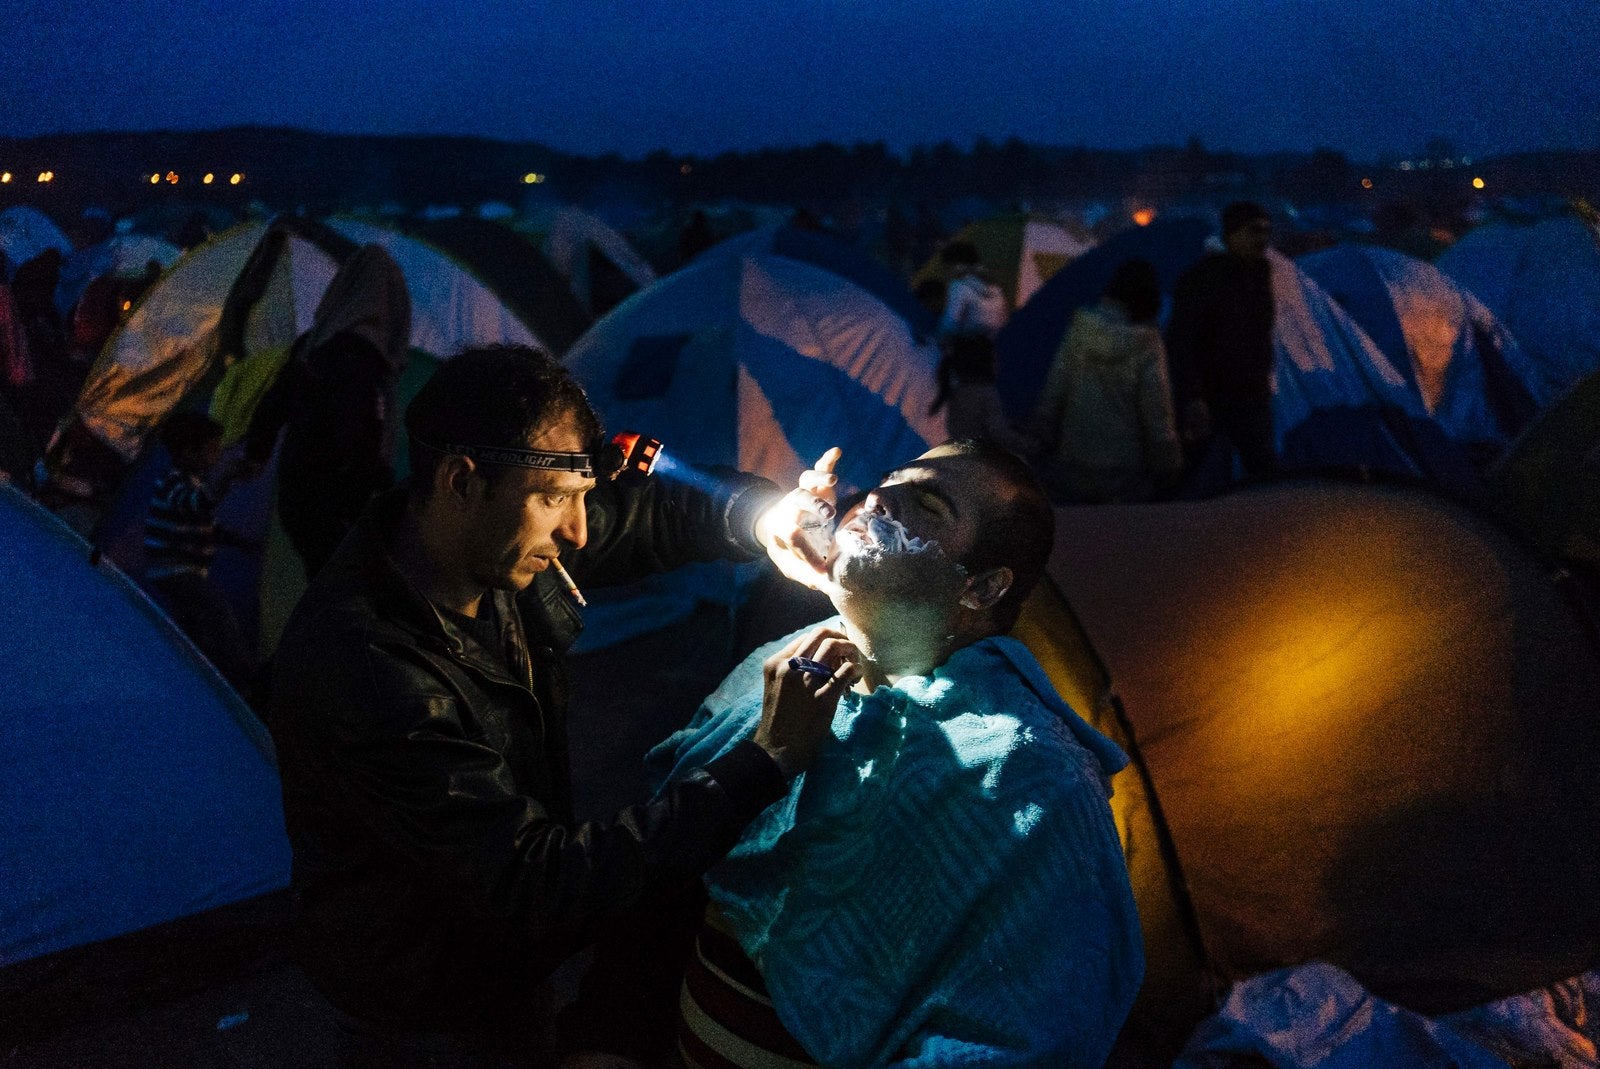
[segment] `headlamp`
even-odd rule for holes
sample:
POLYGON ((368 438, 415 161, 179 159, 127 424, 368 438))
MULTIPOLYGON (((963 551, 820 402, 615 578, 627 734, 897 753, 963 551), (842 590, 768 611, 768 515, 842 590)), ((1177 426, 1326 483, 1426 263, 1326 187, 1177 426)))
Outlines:
POLYGON ((595 478, 594 457, 588 452, 561 452, 515 448, 471 445, 454 443, 438 444, 429 443, 413 436, 412 440, 431 450, 444 454, 468 457, 476 462, 515 466, 547 471, 569 471, 585 478, 595 478))

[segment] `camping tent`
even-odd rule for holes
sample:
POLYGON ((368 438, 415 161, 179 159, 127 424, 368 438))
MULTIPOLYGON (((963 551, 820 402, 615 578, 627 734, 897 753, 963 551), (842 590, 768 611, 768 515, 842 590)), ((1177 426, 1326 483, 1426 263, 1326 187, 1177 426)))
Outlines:
POLYGON ((1179 275, 1202 256, 1211 225, 1199 219, 1178 219, 1125 230, 1078 257, 1051 277, 1026 305, 1016 310, 996 337, 998 388, 1014 420, 1026 418, 1037 400, 1056 351, 1078 309, 1096 303, 1118 266, 1130 258, 1142 258, 1156 266, 1164 294, 1169 294, 1179 275))
MULTIPOLYGON (((1289 259, 1269 251, 1275 307, 1274 421, 1281 463, 1292 470, 1359 468, 1399 475, 1431 478, 1468 497, 1480 491, 1475 473, 1430 417, 1419 392, 1344 310, 1289 259)), ((1002 329, 996 339, 999 389, 1015 420, 1025 418, 1038 397, 1051 362, 1077 308, 1095 302, 1118 265, 1135 256, 1152 262, 1167 294, 1183 272, 1205 254, 1208 223, 1187 218, 1124 231, 1064 268, 1002 329)))
POLYGON ((589 213, 573 207, 564 207, 530 223, 530 228, 544 233, 543 253, 565 278, 578 304, 593 318, 603 316, 628 296, 656 281, 655 271, 620 234, 589 213))
MULTIPOLYGON (((733 238, 630 299, 592 327, 567 355, 566 364, 584 386, 610 429, 641 431, 664 441, 667 458, 697 465, 731 465, 789 486, 827 447, 842 446, 841 483, 871 486, 885 465, 917 453, 945 437, 942 415, 929 416, 938 353, 931 345, 918 345, 904 319, 854 281, 779 251, 770 232, 733 238)), ((727 601, 734 591, 728 575, 711 567, 652 588, 665 600, 648 617, 657 626, 684 614, 698 597, 727 601)), ((590 643, 614 641, 625 634, 591 611, 590 643)), ((627 618, 638 622, 645 614, 627 609, 627 618)), ((815 251, 820 238, 799 243, 815 251)))
POLYGON ((0 706, 0 809, 6 813, 6 833, 0 837, 0 991, 14 996, 21 963, 227 905, 287 886, 289 858, 274 760, 266 733, 250 711, 136 587, 59 521, 14 490, 0 485, 0 592, 0 645, 11 670, 0 706))
POLYGON ((543 346, 543 341, 513 312, 506 302, 468 267, 423 239, 367 222, 341 217, 326 221, 330 228, 356 245, 378 244, 396 260, 405 276, 412 303, 412 348, 446 359, 468 345, 491 342, 543 346))
POLYGON ((1476 296, 1499 318, 1558 387, 1570 387, 1587 374, 1600 369, 1600 227, 1572 215, 1528 227, 1484 226, 1469 233, 1437 259, 1438 267, 1476 296))
POLYGON ((417 235, 467 267, 492 288, 529 328, 546 350, 559 358, 593 321, 573 297, 564 278, 528 238, 499 222, 463 217, 431 221, 418 228, 417 235))
POLYGON ((153 261, 163 270, 172 266, 182 255, 182 250, 169 242, 147 235, 130 233, 115 235, 97 244, 70 254, 63 263, 55 296, 56 307, 64 315, 70 314, 87 288, 95 279, 109 275, 121 278, 138 278, 144 275, 148 264, 153 261))
POLYGON ((65 256, 72 251, 72 243, 58 226, 44 214, 29 206, 17 205, 0 212, 0 256, 4 257, 7 282, 18 267, 53 247, 65 256))
MULTIPOLYGON (((952 240, 970 242, 977 250, 981 260, 1004 290, 1009 309, 1020 309, 1044 284, 1065 266, 1089 250, 1093 243, 1054 219, 1018 214, 1009 214, 969 224, 961 229, 952 240)), ((916 273, 912 281, 914 286, 926 280, 949 281, 936 255, 916 273)))
POLYGON ((1128 1030, 1130 1041, 1171 1048, 1205 1011, 1212 986, 1285 965, 1323 958, 1349 969, 1371 990, 1425 1013, 1455 1009, 1572 976, 1600 961, 1600 650, 1551 572, 1493 525, 1432 495, 1412 489, 1320 482, 1280 485, 1195 503, 1060 509, 1050 580, 1029 613, 1059 592, 1077 616, 1025 620, 1021 636, 1040 654, 1076 708, 1133 747, 1136 763, 1117 777, 1113 802, 1145 928, 1148 977, 1128 1030), (1083 649, 1103 657, 1122 715, 1108 716, 1083 649))
POLYGON ((1526 426, 1536 412, 1553 400, 1555 389, 1484 305, 1432 265, 1396 252, 1371 246, 1343 245, 1300 257, 1296 264, 1334 298, 1419 392, 1431 416, 1456 441, 1502 446, 1526 426))

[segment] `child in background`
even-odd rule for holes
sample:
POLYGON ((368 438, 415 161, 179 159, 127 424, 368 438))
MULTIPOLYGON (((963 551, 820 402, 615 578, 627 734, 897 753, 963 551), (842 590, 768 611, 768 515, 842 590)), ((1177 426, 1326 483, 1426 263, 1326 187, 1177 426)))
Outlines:
POLYGON ((938 368, 938 391, 928 413, 932 416, 948 404, 947 428, 950 438, 987 440, 1025 458, 1036 450, 1037 444, 1032 437, 1017 432, 1006 417, 996 385, 995 350, 991 339, 981 333, 950 336, 944 343, 944 356, 938 368))
POLYGON ((219 544, 254 549, 255 543, 216 524, 215 512, 233 482, 248 470, 244 462, 229 466, 211 486, 205 479, 217 467, 221 451, 223 426, 200 412, 181 412, 170 417, 161 429, 161 438, 175 465, 155 486, 147 514, 144 545, 144 576, 151 593, 196 646, 237 687, 244 691, 255 669, 254 661, 234 611, 209 583, 209 570, 219 544))

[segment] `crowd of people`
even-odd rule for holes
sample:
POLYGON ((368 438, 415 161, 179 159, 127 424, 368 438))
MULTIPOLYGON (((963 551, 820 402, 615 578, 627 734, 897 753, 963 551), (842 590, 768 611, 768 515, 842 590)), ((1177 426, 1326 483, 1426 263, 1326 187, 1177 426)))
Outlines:
MULTIPOLYGON (((1138 917, 1109 804, 1111 777, 1128 758, 1066 706, 1026 647, 1007 637, 1053 546, 1053 501, 1142 501, 1170 492, 1208 435, 1225 436, 1252 475, 1271 472, 1269 219, 1253 204, 1224 211, 1223 248, 1180 278, 1164 338, 1155 268, 1130 260, 1072 321, 1031 419, 1013 428, 995 386, 994 335, 1005 321, 1005 298, 969 244, 947 246, 938 397, 952 440, 901 464, 863 494, 838 501, 832 450, 791 491, 734 470, 691 482, 618 471, 584 391, 556 360, 526 347, 471 348, 443 364, 401 415, 394 390, 406 362, 411 310, 400 268, 377 246, 365 246, 341 268, 251 419, 242 458, 221 465, 222 424, 198 412, 169 416, 161 431, 172 465, 148 502, 144 581, 172 618, 260 710, 276 744, 293 865, 294 957, 308 996, 304 1029, 328 1064, 362 1066, 882 1065, 1101 1066, 1138 991, 1143 968, 1138 917), (688 726, 651 754, 658 791, 606 820, 576 822, 569 759, 567 654, 581 626, 578 587, 618 585, 692 562, 767 558, 791 581, 826 594, 837 614, 755 652, 731 673, 688 726), (259 664, 208 572, 220 546, 261 549, 216 521, 230 487, 257 474, 277 449, 278 514, 310 581, 269 664, 259 664), (553 1013, 548 976, 587 947, 595 960, 574 1001, 553 1013), (410 476, 395 483, 395 440, 403 418, 410 476)), ((0 326, 26 333, 33 378, 6 380, 24 421, 62 414, 39 397, 84 370, 78 327, 55 317, 47 263, 17 273, 0 326)))
POLYGON ((1147 261, 1132 258, 1117 267, 1096 305, 1077 310, 1051 364, 1045 386, 1030 415, 1017 426, 1009 418, 997 389, 994 338, 1007 319, 1003 295, 966 242, 953 242, 941 256, 952 274, 940 323, 941 362, 934 411, 945 410, 951 436, 986 439, 1032 460, 1055 501, 1086 503, 1139 502, 1173 494, 1188 467, 1216 451, 1236 452, 1247 477, 1269 477, 1276 469, 1271 405, 1274 307, 1268 249, 1272 227, 1268 212, 1253 202, 1235 202, 1221 212, 1221 245, 1183 273, 1175 285, 1165 332, 1158 325, 1164 302, 1156 269, 1147 261))

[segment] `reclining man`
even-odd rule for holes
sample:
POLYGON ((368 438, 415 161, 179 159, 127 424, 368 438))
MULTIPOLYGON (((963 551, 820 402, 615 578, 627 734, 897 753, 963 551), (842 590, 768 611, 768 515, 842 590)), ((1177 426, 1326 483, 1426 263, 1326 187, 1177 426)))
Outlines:
MULTIPOLYGON (((1140 984, 1143 964, 1139 922, 1109 804, 1109 779, 1128 759, 1065 705, 1028 649, 1006 635, 1045 565, 1053 542, 1054 514, 1026 465, 995 446, 961 440, 942 445, 893 472, 844 515, 813 581, 830 595, 863 676, 839 704, 832 733, 812 767, 750 825, 705 882, 710 901, 681 992, 680 1053, 690 1066, 867 1065, 1102 1066, 1140 984)), ((754 653, 709 697, 693 723, 650 755, 666 791, 683 775, 748 739, 761 720, 763 682, 793 650, 794 636, 754 653)))

